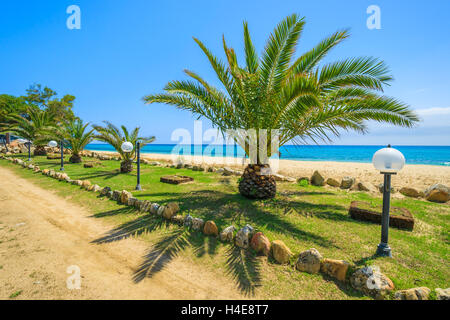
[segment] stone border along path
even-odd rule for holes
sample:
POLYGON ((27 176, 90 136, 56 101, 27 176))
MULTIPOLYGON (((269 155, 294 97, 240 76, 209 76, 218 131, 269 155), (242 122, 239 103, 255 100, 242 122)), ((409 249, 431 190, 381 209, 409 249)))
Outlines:
MULTIPOLYGON (((177 203, 172 202, 164 206, 145 200, 139 200, 133 197, 131 193, 125 190, 119 191, 106 187, 102 188, 96 184, 92 185, 88 180, 72 180, 67 174, 47 169, 41 171, 39 167, 32 164, 28 164, 20 159, 7 157, 0 155, 0 159, 5 159, 37 173, 41 173, 52 178, 79 186, 85 190, 98 193, 122 204, 133 207, 142 212, 148 212, 153 215, 157 215, 176 224, 184 226, 200 232, 207 236, 214 236, 219 237, 221 241, 233 243, 240 248, 246 249, 250 247, 258 253, 266 256, 270 255, 280 264, 290 264, 290 260, 294 255, 281 239, 271 241, 261 232, 254 232, 254 228, 247 224, 234 235, 235 227, 231 225, 220 232, 213 220, 205 222, 200 218, 192 217, 189 213, 186 217, 176 213, 180 210, 177 203)), ((352 287, 365 295, 378 299, 383 299, 394 291, 394 283, 376 267, 368 266, 358 269, 346 261, 324 258, 316 249, 312 248, 300 253, 294 267, 299 271, 314 274, 321 272, 341 282, 349 282, 352 287)), ((426 286, 396 291, 393 299, 402 300, 428 300, 431 290, 426 286)), ((437 300, 450 300, 450 288, 445 289, 435 288, 437 300)))

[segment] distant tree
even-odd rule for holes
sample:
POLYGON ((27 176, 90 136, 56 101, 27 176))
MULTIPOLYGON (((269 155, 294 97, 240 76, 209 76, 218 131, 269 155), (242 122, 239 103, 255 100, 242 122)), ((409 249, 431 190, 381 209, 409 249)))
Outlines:
POLYGON ((3 128, 7 131, 12 133, 22 138, 33 142, 35 145, 34 156, 42 155, 46 155, 45 144, 41 142, 42 136, 54 126, 54 116, 48 112, 34 107, 29 107, 26 112, 26 115, 14 114, 10 114, 7 118, 7 124, 5 124, 3 128))
POLYGON ((27 106, 25 102, 22 98, 11 95, 5 94, 0 94, 0 133, 4 134, 4 141, 5 145, 10 144, 10 133, 5 131, 8 124, 8 116, 14 114, 22 114, 26 113, 27 106))
POLYGON ((139 137, 139 127, 134 128, 130 133, 125 126, 121 125, 121 130, 109 122, 104 120, 105 126, 93 125, 94 129, 99 133, 94 136, 95 140, 96 139, 107 143, 113 146, 115 150, 119 153, 122 159, 120 170, 123 173, 131 172, 133 169, 132 164, 132 160, 135 155, 135 148, 132 152, 128 153, 123 152, 121 148, 122 143, 127 141, 132 143, 135 146, 138 139, 141 143, 141 147, 154 141, 155 137, 154 136, 148 137, 139 137))
POLYGON ((26 91, 27 95, 22 97, 27 104, 30 105, 36 106, 42 110, 48 111, 54 118, 56 122, 60 123, 66 121, 70 121, 75 120, 75 116, 72 109, 75 96, 71 95, 65 95, 60 99, 57 98, 57 93, 45 85, 43 88, 41 84, 32 84, 26 91))

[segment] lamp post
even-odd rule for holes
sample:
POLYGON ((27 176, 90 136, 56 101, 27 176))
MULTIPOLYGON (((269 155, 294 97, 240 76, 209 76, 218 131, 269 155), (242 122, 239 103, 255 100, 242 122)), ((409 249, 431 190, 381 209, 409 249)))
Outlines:
POLYGON ((9 144, 8 141, 9 138, 8 138, 9 133, 4 134, 6 135, 1 135, 3 136, 2 141, 3 139, 3 143, 5 147, 6 152, 9 152, 8 145, 9 144))
MULTIPOLYGON (((60 156, 61 161, 61 165, 60 170, 63 171, 64 171, 64 157, 63 140, 61 140, 60 143, 60 150, 61 158, 60 156)), ((56 141, 52 140, 48 142, 48 146, 52 148, 56 147, 59 144, 56 141)))
POLYGON ((140 191, 141 190, 142 190, 140 183, 140 143, 138 140, 136 143, 136 147, 137 165, 137 184, 135 189, 140 191))
POLYGON ((377 249, 376 254, 380 256, 385 256, 392 257, 391 249, 388 244, 389 220, 390 201, 391 181, 391 176, 395 174, 402 169, 405 163, 405 159, 402 153, 388 145, 387 148, 380 149, 373 155, 372 162, 375 168, 380 171, 380 173, 384 175, 383 194, 383 204, 381 224, 382 225, 381 234, 381 241, 377 249))
POLYGON ((31 146, 32 142, 29 140, 24 144, 27 146, 28 150, 28 161, 31 161, 31 146))
POLYGON ((61 160, 61 164, 60 171, 64 171, 64 153, 63 140, 60 141, 60 146, 61 160))
POLYGON ((48 146, 52 148, 56 147, 57 146, 57 142, 53 140, 52 140, 48 142, 48 146))
MULTIPOLYGON (((56 141, 52 140, 48 142, 48 146, 52 148, 53 148, 57 147, 58 143, 56 141)), ((63 167, 63 153, 61 153, 61 169, 59 170, 64 170, 63 167)))
MULTIPOLYGON (((137 184, 135 190, 142 190, 140 183, 140 142, 136 140, 136 152, 135 157, 130 161, 134 161, 137 157, 137 184)), ((132 152, 134 148, 133 144, 131 142, 125 141, 127 142, 122 143, 121 148, 123 152, 128 153, 132 152)))

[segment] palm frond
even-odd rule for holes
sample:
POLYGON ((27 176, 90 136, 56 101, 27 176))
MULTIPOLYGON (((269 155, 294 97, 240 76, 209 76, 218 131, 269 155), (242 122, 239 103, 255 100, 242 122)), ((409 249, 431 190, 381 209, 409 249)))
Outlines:
POLYGON ((324 91, 348 86, 355 86, 367 88, 375 90, 383 91, 383 86, 388 84, 393 79, 391 75, 389 75, 389 70, 385 63, 373 57, 360 57, 356 58, 352 58, 328 64, 322 67, 321 70, 316 72, 319 83, 321 87, 324 91))
POLYGON ((305 53, 296 60, 289 69, 288 73, 290 76, 298 74, 308 73, 312 71, 317 65, 326 55, 330 51, 345 39, 349 37, 349 33, 347 29, 342 31, 338 31, 334 33, 330 36, 321 41, 318 45, 309 51, 305 53))
POLYGON ((243 24, 244 30, 244 34, 245 54, 247 70, 250 73, 256 73, 258 69, 259 65, 258 59, 259 61, 259 59, 252 41, 251 38, 248 27, 248 24, 245 20, 243 24))
POLYGON ((295 14, 287 17, 277 25, 266 44, 261 63, 261 83, 266 95, 269 95, 272 90, 277 91, 281 82, 285 77, 289 64, 293 55, 304 24, 303 18, 301 19, 295 14))

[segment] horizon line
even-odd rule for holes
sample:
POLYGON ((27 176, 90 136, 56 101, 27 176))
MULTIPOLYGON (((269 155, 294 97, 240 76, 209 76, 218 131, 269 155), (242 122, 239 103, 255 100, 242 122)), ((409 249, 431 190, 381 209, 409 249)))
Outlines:
MULTIPOLYGON (((362 146, 360 147, 369 146, 373 146, 382 147, 387 145, 381 144, 366 144, 368 145, 361 144, 357 144, 353 145, 349 144, 340 144, 342 145, 336 144, 286 144, 280 147, 287 146, 291 146, 300 147, 305 146, 309 147, 316 146, 324 147, 331 146, 329 147, 336 146, 362 146)), ((148 143, 150 144, 146 144, 146 146, 155 145, 179 145, 188 146, 186 145, 202 146, 217 145, 215 146, 226 145, 235 145, 240 146, 236 144, 195 144, 193 143, 189 144, 167 143, 148 143)), ((392 146, 407 147, 450 147, 450 145, 420 145, 400 144, 391 144, 392 146)), ((109 145, 109 143, 99 141, 88 143, 91 144, 104 144, 109 145)))

